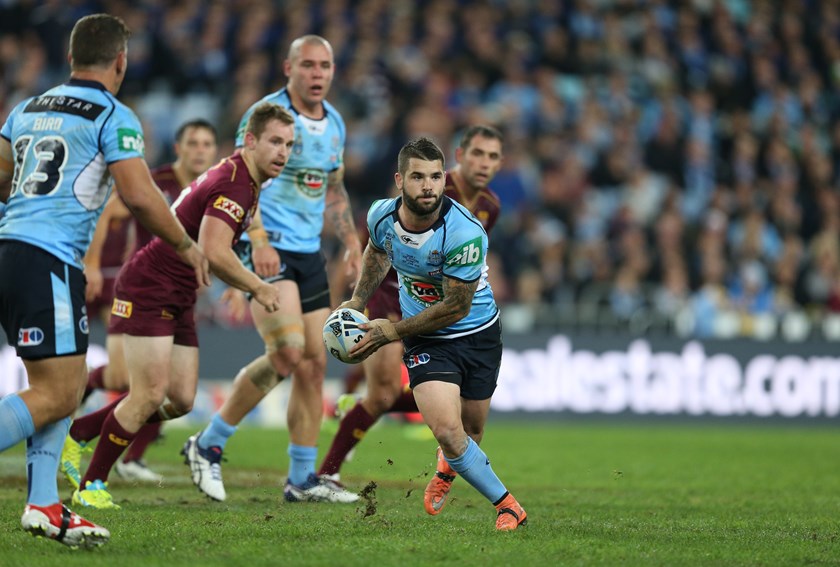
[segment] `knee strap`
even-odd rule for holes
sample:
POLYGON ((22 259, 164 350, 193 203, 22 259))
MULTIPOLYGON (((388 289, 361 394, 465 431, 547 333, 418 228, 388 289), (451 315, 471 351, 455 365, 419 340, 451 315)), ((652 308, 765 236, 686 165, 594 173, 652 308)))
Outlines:
POLYGON ((269 354, 276 352, 280 347, 290 347, 303 349, 305 344, 304 325, 302 319, 297 316, 293 316, 275 314, 266 318, 257 325, 257 329, 264 341, 266 346, 266 352, 269 354))

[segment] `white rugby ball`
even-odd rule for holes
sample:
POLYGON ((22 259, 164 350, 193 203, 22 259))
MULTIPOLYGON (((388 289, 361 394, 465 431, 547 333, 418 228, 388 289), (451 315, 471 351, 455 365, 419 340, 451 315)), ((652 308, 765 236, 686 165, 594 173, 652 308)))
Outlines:
POLYGON ((347 353, 362 339, 366 331, 358 328, 359 324, 366 323, 370 320, 362 313, 356 310, 347 308, 339 308, 329 315, 323 329, 323 341, 328 352, 340 361, 351 364, 359 362, 350 358, 347 353))

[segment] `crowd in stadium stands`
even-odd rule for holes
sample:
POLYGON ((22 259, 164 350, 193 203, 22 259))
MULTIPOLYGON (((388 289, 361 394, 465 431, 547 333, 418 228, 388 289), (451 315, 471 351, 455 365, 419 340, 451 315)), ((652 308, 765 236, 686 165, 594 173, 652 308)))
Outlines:
POLYGON ((99 10, 122 16, 133 30, 128 75, 120 96, 145 120, 148 161, 154 166, 169 158, 169 143, 180 120, 201 116, 219 126, 221 156, 230 152, 238 118, 257 98, 283 84, 282 63, 289 40, 305 33, 323 34, 334 46, 338 74, 329 98, 347 119, 347 185, 360 219, 373 199, 385 196, 393 183, 393 164, 398 149, 410 136, 433 136, 451 156, 463 127, 480 121, 498 125, 506 133, 505 165, 492 184, 503 204, 503 214, 491 242, 491 282, 502 305, 539 308, 529 312, 583 322, 585 306, 594 307, 592 318, 641 328, 659 320, 698 337, 772 332, 774 318, 802 311, 814 322, 840 310, 840 98, 840 6, 829 0, 433 0, 423 3, 382 0, 234 0, 168 2, 164 0, 0 1, 0 118, 24 97, 46 89, 68 73, 65 59, 69 30, 76 17, 99 10))

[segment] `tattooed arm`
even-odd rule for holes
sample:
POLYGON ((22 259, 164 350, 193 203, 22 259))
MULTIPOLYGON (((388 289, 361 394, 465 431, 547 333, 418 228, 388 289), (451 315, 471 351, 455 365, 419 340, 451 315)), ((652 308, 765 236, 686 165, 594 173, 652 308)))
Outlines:
POLYGON ((347 266, 347 275, 349 280, 355 283, 359 276, 362 262, 362 253, 361 244, 354 223, 348 195, 344 183, 344 166, 328 174, 325 202, 325 220, 344 244, 346 250, 344 260, 347 266))
POLYGON ((351 299, 341 304, 340 307, 351 308, 359 311, 363 311, 367 303, 384 278, 391 266, 387 254, 368 243, 363 255, 361 274, 359 280, 354 289, 353 295, 351 299))
MULTIPOLYGON (((413 316, 403 319, 395 324, 385 319, 377 319, 359 327, 369 331, 364 337, 349 353, 354 359, 363 360, 382 346, 403 337, 430 333, 449 326, 464 318, 470 311, 473 298, 479 282, 465 282, 444 276, 443 281, 443 300, 413 316)), ((363 276, 360 286, 365 279, 363 276)))

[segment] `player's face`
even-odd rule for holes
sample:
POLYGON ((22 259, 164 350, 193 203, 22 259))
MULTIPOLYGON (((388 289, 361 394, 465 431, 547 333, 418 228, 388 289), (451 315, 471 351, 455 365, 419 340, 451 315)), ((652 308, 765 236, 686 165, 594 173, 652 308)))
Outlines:
POLYGON ((303 44, 294 59, 285 61, 285 71, 289 79, 288 86, 303 102, 307 106, 315 106, 320 104, 328 94, 334 74, 334 63, 330 50, 318 43, 313 44, 303 44))
POLYGON ((254 156, 254 162, 261 175, 265 179, 277 177, 282 172, 291 153, 294 142, 294 124, 286 124, 279 120, 270 120, 258 139, 249 134, 247 136, 250 142, 249 146, 254 156))
POLYGON ((500 169, 502 162, 502 146, 500 140, 477 135, 472 138, 467 149, 457 148, 455 156, 464 180, 472 187, 477 189, 486 187, 500 169))
POLYGON ((215 162, 218 148, 214 134, 206 128, 196 127, 190 127, 185 130, 180 141, 175 143, 175 151, 176 155, 193 179, 205 172, 215 162))
POLYGON ((429 161, 416 158, 411 158, 404 176, 399 173, 394 174, 397 186, 401 191, 403 202, 409 211, 419 216, 426 216, 436 211, 440 205, 444 191, 445 177, 441 160, 429 161))

